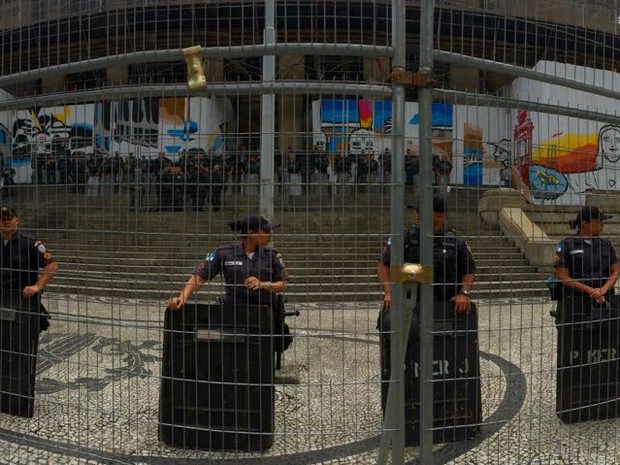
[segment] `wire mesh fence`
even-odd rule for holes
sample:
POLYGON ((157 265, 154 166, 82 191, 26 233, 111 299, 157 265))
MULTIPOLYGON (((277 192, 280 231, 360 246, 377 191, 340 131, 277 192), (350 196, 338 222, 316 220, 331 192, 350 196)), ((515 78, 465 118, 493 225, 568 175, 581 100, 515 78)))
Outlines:
POLYGON ((616 57, 617 2, 535 2, 517 11, 514 2, 300 2, 93 2, 4 2, 0 87, 0 142, 3 204, 18 214, 0 212, 2 244, 1 378, 0 448, 11 463, 388 463, 435 463, 617 463, 618 339, 616 299, 617 259, 602 236, 618 244, 617 219, 582 212, 577 231, 569 225, 583 206, 596 206, 606 213, 618 213, 616 164, 619 150, 616 57), (26 284, 38 286, 50 261, 59 267, 41 300, 51 314, 50 328, 38 335, 38 313, 6 302, 7 294, 32 305, 16 275, 32 262, 44 271, 26 284), (181 48, 201 44, 207 89, 189 94, 187 68, 181 48), (25 251, 12 247, 15 217, 34 245, 25 251), (395 75, 394 70, 417 71, 435 71, 432 92, 418 74, 395 75), (431 11, 433 35, 424 34, 424 14, 431 11), (604 220, 603 236, 583 225, 604 220), (549 287, 565 286, 558 302, 551 299, 549 287), (27 406, 18 416, 9 403, 27 406), (181 311, 167 308, 180 297, 181 311), (248 217, 263 214, 272 225, 248 217), (15 321, 14 312, 35 318, 15 321), (275 251, 261 247, 269 238, 275 251), (424 278, 434 268, 434 283, 424 278))

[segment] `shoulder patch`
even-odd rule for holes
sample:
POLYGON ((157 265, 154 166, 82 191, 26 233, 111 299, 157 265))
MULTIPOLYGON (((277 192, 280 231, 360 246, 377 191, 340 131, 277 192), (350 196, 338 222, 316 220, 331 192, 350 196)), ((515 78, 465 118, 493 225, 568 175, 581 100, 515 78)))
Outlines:
POLYGON ((561 253, 563 250, 563 244, 561 243, 559 243, 556 248, 556 252, 561 253))
POLYGON ((47 251, 46 247, 43 245, 41 241, 36 241, 34 245, 34 248, 37 248, 40 253, 45 254, 47 251))
POLYGON ((216 251, 215 251, 208 253, 205 257, 204 261, 208 261, 210 262, 214 261, 217 255, 216 256, 216 251))

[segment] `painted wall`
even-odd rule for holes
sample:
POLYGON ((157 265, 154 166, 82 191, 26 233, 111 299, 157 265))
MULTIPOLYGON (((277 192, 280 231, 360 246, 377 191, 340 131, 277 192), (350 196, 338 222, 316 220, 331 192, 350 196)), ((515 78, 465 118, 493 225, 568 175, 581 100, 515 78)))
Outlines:
POLYGON ((5 155, 5 163, 16 170, 15 182, 20 183, 31 183, 32 167, 32 158, 45 156, 56 151, 61 143, 67 143, 71 153, 81 151, 88 155, 93 153, 95 149, 110 154, 118 151, 122 156, 155 157, 160 150, 165 152, 174 160, 183 149, 199 148, 221 152, 227 143, 226 135, 236 130, 232 105, 228 99, 194 97, 189 100, 185 98, 149 99, 29 109, 15 112, 0 112, 0 149, 5 155), (3 135, 7 141, 6 145, 2 145, 3 135))
POLYGON ((227 135, 236 132, 235 120, 231 102, 225 98, 194 97, 190 99, 182 98, 144 99, 96 104, 94 121, 96 147, 109 153, 120 152, 123 156, 132 153, 139 157, 155 157, 159 151, 166 152, 169 158, 174 159, 183 150, 198 148, 212 150, 216 153, 222 152, 227 144, 227 135))
MULTIPOLYGON (((524 130, 521 158, 515 161, 519 164, 523 181, 529 184, 533 202, 576 205, 584 205, 586 191, 598 190, 605 191, 615 191, 619 189, 620 175, 620 127, 587 120, 534 112, 528 112, 523 124, 530 127, 528 136, 524 130)), ((558 86, 536 82, 526 79, 516 79, 511 87, 511 98, 527 98, 553 105, 559 105, 618 116, 620 106, 616 100, 558 86)), ((538 63, 534 69, 580 82, 620 91, 620 73, 543 61, 538 63)))
MULTIPOLYGON (((450 182, 459 185, 511 186, 523 189, 533 203, 584 205, 586 192, 594 190, 615 191, 620 189, 620 126, 603 124, 584 118, 571 118, 543 113, 463 105, 435 104, 433 111, 433 153, 450 161, 453 165, 450 182)), ((360 100, 322 100, 313 103, 313 142, 326 149, 329 153, 347 155, 360 150, 378 155, 386 148, 391 149, 391 102, 376 102, 360 100)), ((516 79, 508 90, 509 97, 526 101, 565 106, 612 115, 620 114, 620 106, 616 100, 526 79, 516 79)), ((534 69, 581 82, 620 91, 620 73, 544 61, 538 63, 534 69)), ((408 102, 406 106, 406 131, 407 147, 413 154, 418 154, 417 104, 408 102)))
MULTIPOLYGON (((312 107, 313 135, 313 146, 328 152, 331 158, 338 156, 350 156, 372 154, 377 160, 383 152, 392 151, 392 106, 390 101, 324 99, 314 101, 312 107)), ((433 106, 433 152, 450 162, 452 161, 453 105, 436 103, 433 106)), ((406 128, 405 126, 406 147, 409 154, 413 156, 419 155, 419 126, 418 103, 407 101, 405 110, 406 128)))

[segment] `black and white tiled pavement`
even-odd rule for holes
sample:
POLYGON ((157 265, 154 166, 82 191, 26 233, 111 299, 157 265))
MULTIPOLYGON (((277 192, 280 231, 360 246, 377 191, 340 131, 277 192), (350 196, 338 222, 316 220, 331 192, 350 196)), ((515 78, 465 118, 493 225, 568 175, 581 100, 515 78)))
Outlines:
MULTIPOLYGON (((261 455, 174 449, 158 441, 159 378, 161 358, 161 327, 165 303, 157 301, 142 301, 48 294, 47 303, 54 316, 52 328, 42 336, 37 374, 37 396, 34 419, 26 419, 0 414, 0 463, 21 464, 157 464, 196 463, 265 465, 274 464, 375 464, 381 426, 378 337, 375 329, 378 306, 372 303, 338 302, 293 304, 301 314, 290 323, 298 337, 284 359, 285 372, 298 383, 276 384, 275 446, 261 455)), ((481 464, 620 464, 620 419, 565 425, 555 415, 556 332, 548 313, 552 304, 544 299, 479 301, 483 415, 482 437, 475 441, 435 446, 435 463, 481 464)), ((417 448, 406 449, 407 463, 417 463, 417 448)))

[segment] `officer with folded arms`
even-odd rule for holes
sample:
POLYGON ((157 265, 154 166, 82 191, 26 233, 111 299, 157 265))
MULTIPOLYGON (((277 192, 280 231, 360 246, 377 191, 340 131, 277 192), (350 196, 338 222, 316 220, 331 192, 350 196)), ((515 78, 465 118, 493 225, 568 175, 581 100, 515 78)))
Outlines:
MULTIPOLYGON (((613 217, 605 214, 596 206, 585 206, 578 213, 575 219, 570 223, 570 227, 577 230, 577 235, 565 238, 557 246, 554 258, 554 273, 556 280, 560 282, 562 286, 558 309, 560 314, 554 316, 561 320, 563 316, 564 306, 568 298, 578 299, 589 298, 594 305, 601 306, 610 301, 610 297, 614 295, 614 286, 617 282, 620 271, 618 256, 609 239, 601 237, 604 221, 613 217)), ((563 317, 570 318, 569 314, 563 317)))

